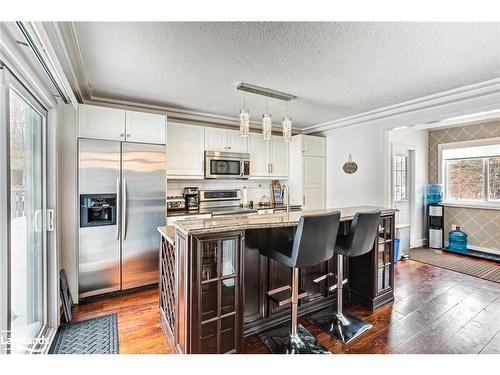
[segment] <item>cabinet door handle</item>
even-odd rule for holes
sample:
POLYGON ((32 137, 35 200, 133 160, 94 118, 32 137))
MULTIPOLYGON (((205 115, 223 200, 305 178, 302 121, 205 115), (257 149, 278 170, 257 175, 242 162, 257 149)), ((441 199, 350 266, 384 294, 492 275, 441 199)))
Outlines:
POLYGON ((127 137, 128 138, 132 135, 129 133, 126 135, 127 137))
POLYGON ((303 204, 304 206, 306 201, 305 198, 305 194, 303 197, 303 204))
POLYGON ((120 138, 123 138, 124 137, 124 133, 120 133, 120 138))

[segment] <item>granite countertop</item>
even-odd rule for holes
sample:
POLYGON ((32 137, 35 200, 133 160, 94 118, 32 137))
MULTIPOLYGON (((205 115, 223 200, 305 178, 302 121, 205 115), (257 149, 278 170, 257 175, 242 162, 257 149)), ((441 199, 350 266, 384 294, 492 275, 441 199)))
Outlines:
POLYGON ((378 209, 382 211, 382 214, 391 214, 398 210, 394 208, 386 208, 371 206, 358 206, 356 207, 333 208, 317 210, 303 211, 293 211, 288 214, 285 212, 276 212, 272 214, 258 215, 235 215, 224 217, 224 216, 208 219, 190 219, 177 222, 174 225, 176 229, 187 235, 194 235, 216 233, 226 232, 236 230, 254 229, 278 227, 292 226, 296 226, 302 216, 324 213, 334 211, 341 211, 341 221, 351 220, 357 212, 369 211, 378 209))
POLYGON ((173 246, 175 242, 175 232, 176 230, 174 226, 161 226, 163 227, 158 227, 158 230, 163 237, 167 239, 173 246))

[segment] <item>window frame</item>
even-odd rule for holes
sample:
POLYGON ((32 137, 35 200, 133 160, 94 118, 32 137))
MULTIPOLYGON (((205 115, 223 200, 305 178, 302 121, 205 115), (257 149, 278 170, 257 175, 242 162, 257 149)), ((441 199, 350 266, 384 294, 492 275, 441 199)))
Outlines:
POLYGON ((408 175, 408 171, 409 157, 406 155, 395 153, 393 156, 393 166, 394 164, 393 171, 394 177, 393 190, 393 200, 395 203, 400 202, 408 202, 409 198, 408 197, 409 190, 408 175), (405 194, 404 199, 397 199, 396 194, 396 186, 405 186, 405 194), (405 185, 397 185, 397 178, 398 172, 404 172, 405 180, 405 185), (397 158, 404 158, 404 169, 398 170, 397 167, 397 158))
POLYGON ((478 147, 492 145, 500 145, 500 137, 493 137, 495 138, 480 139, 465 141, 446 143, 442 143, 438 145, 438 182, 444 186, 444 199, 443 204, 447 206, 500 210, 500 201, 489 200, 489 174, 488 159, 498 157, 500 157, 500 155, 444 159, 444 155, 443 151, 453 149, 472 147, 478 147), (483 190, 484 200, 454 200, 448 198, 448 178, 447 161, 452 160, 466 160, 469 159, 483 159, 483 173, 484 183, 483 190))

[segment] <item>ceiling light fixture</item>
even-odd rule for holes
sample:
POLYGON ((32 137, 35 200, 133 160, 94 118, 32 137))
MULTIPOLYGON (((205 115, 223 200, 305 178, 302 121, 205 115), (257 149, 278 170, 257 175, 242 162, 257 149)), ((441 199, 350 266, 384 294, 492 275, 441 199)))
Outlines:
POLYGON ((292 121, 288 114, 288 101, 286 104, 286 115, 284 116, 282 125, 283 127, 283 138, 285 142, 289 142, 291 141, 292 131, 292 121))
POLYGON ((245 91, 243 94, 243 107, 240 111, 240 137, 248 137, 249 131, 249 120, 250 122, 249 116, 249 112, 246 108, 245 91))
MULTIPOLYGON (((281 100, 288 102, 296 98, 296 96, 275 90, 241 82, 237 84, 236 89, 242 91, 266 97, 266 110, 262 119, 262 129, 264 140, 268 141, 271 140, 272 132, 272 116, 268 112, 268 98, 271 98, 281 100)), ((244 108, 240 110, 240 135, 244 137, 248 136, 249 120, 249 112, 244 108)), ((292 129, 292 121, 288 114, 288 105, 287 103, 286 115, 283 119, 283 135, 284 141, 289 142, 291 141, 292 129)))
POLYGON ((272 117, 268 112, 268 100, 266 97, 266 108, 264 116, 263 114, 262 124, 262 128, 264 140, 267 141, 271 140, 272 130, 272 117))

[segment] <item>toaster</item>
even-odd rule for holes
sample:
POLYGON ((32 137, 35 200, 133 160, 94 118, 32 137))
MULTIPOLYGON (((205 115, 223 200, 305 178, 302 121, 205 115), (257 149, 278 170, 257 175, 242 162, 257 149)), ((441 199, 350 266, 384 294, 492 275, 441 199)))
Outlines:
POLYGON ((167 210, 172 210, 170 211, 179 210, 186 210, 186 202, 184 197, 182 196, 167 196, 167 201, 166 199, 167 205, 167 210))

